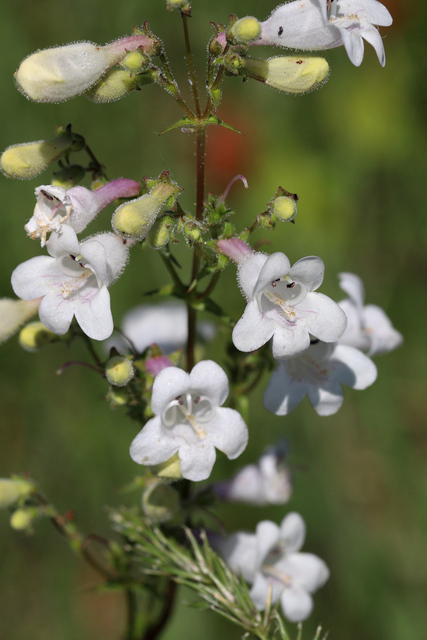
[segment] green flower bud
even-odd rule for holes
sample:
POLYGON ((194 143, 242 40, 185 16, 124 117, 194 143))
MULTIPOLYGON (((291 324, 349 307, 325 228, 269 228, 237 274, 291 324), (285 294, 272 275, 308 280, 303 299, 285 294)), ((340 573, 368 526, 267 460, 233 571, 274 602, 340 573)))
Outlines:
POLYGON ((57 160, 68 150, 73 146, 74 134, 66 131, 59 136, 49 141, 42 140, 34 142, 25 143, 11 146, 4 150, 0 157, 0 168, 3 174, 7 177, 24 180, 33 178, 41 173, 52 163, 57 160))
POLYGON ((130 53, 121 61, 120 66, 124 68, 133 73, 140 71, 147 62, 147 58, 138 51, 134 51, 130 53))
POLYGON ((18 530, 23 530, 30 529, 37 515, 36 509, 17 509, 12 515, 10 519, 10 524, 13 529, 18 530))
POLYGON ((70 165, 68 166, 61 166, 61 169, 57 171, 52 173, 52 178, 51 183, 52 185, 61 187, 65 189, 69 189, 77 185, 82 181, 85 176, 86 172, 83 166, 77 165, 70 165))
POLYGON ((0 508, 6 508, 15 504, 20 499, 29 497, 34 492, 34 488, 33 484, 25 480, 16 479, 0 478, 0 508))
POLYGON ((31 352, 36 352, 46 345, 56 340, 57 336, 43 325, 43 323, 39 321, 35 321, 25 326, 21 331, 18 338, 21 347, 25 350, 31 352))
POLYGON ((177 452, 171 458, 164 462, 150 467, 151 472, 161 478, 172 480, 178 480, 182 478, 182 475, 180 466, 180 462, 177 452))
POLYGON ((298 94, 307 92, 317 87, 327 79, 329 72, 329 65, 325 59, 318 57, 287 57, 281 56, 263 60, 246 57, 246 69, 248 76, 260 81, 281 91, 288 93, 298 94))
POLYGON ((261 34, 261 27, 259 21, 255 18, 251 16, 248 16, 236 21, 232 26, 227 35, 231 36, 233 40, 239 43, 244 43, 251 42, 258 39, 261 34))
POLYGON ((175 9, 179 9, 184 13, 188 14, 189 16, 191 13, 191 8, 190 4, 188 0, 166 0, 166 7, 168 11, 175 9))
POLYGON ((155 522, 166 522, 171 520, 176 516, 180 509, 180 498, 178 492, 171 486, 161 481, 155 481, 144 493, 142 499, 142 507, 145 515, 155 522))
POLYGON ((111 387, 106 397, 110 404, 111 409, 117 409, 118 407, 127 405, 129 400, 129 396, 127 392, 124 388, 111 387))
POLYGON ((119 206, 113 214, 112 223, 114 230, 123 237, 143 240, 153 225, 162 208, 166 206, 170 198, 175 199, 181 190, 175 183, 170 180, 167 172, 164 172, 159 178, 156 183, 147 194, 123 204, 119 206))
POLYGON ((174 218, 168 214, 157 219, 151 229, 146 236, 146 240, 149 247, 155 249, 159 249, 166 245, 170 240, 173 226, 175 222, 174 218))
POLYGON ((40 299, 27 301, 18 299, 17 300, 6 298, 0 299, 0 344, 5 341, 19 329, 19 327, 36 314, 40 303, 40 299))
POLYGON ((103 103, 116 101, 126 96, 132 91, 139 87, 138 75, 130 75, 129 71, 116 67, 107 72, 95 85, 84 94, 88 100, 94 103, 103 103))
POLYGON ((111 385, 122 387, 127 385, 134 376, 134 368, 130 358, 126 356, 113 356, 106 364, 105 374, 108 381, 111 385))

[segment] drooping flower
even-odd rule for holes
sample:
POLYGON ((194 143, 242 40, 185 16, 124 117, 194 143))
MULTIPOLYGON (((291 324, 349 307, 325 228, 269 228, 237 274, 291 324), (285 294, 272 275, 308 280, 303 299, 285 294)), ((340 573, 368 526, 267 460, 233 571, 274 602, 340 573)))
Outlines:
POLYGON ((374 47, 381 65, 385 66, 385 54, 382 39, 375 25, 380 26, 391 26, 392 18, 386 7, 376 0, 295 0, 277 7, 266 21, 261 22, 261 38, 255 44, 272 44, 302 50, 324 50, 344 45, 351 62, 358 67, 364 59, 364 39, 374 47))
POLYGON ((98 190, 92 191, 82 186, 76 186, 69 189, 65 189, 59 186, 49 185, 43 185, 34 189, 37 200, 33 215, 24 228, 32 239, 40 237, 42 248, 46 243, 47 234, 53 231, 59 232, 64 224, 70 225, 76 233, 80 233, 106 206, 118 198, 136 196, 140 191, 140 184, 133 180, 120 178, 102 186, 98 190))
POLYGON ((290 470, 284 461, 285 453, 283 442, 279 445, 267 448, 256 464, 247 465, 240 470, 230 481, 214 484, 214 492, 223 500, 233 502, 242 502, 254 505, 261 506, 272 504, 283 504, 289 501, 292 490, 291 475, 290 470))
POLYGON ((313 344, 303 353, 293 359, 280 361, 278 368, 274 371, 264 394, 264 405, 268 410, 277 415, 286 415, 298 406, 306 394, 317 414, 324 416, 335 414, 340 408, 344 400, 341 384, 345 385, 355 389, 364 389, 373 384, 377 377, 377 368, 370 358, 357 349, 346 345, 318 342, 313 344))
POLYGON ((270 521, 263 521, 258 524, 254 535, 242 532, 231 535, 226 541, 221 541, 215 544, 231 568, 242 575, 246 582, 253 585, 249 593, 258 610, 264 610, 270 593, 273 604, 280 600, 283 613, 292 622, 304 621, 311 613, 313 606, 311 594, 323 585, 329 577, 329 571, 325 563, 314 554, 299 552, 304 542, 306 531, 304 521, 298 513, 292 512, 287 515, 279 526, 270 521))
POLYGON ((35 257, 19 265, 12 274, 12 286, 16 294, 25 300, 30 300, 42 297, 39 309, 39 318, 47 328, 59 335, 66 333, 74 316, 83 331, 91 338, 101 340, 108 338, 113 330, 113 325, 108 288, 120 275, 126 263, 128 252, 121 239, 111 233, 96 234, 79 244, 75 231, 68 225, 63 225, 61 233, 53 232, 46 244, 49 255, 35 257))
POLYGON ((371 356, 388 352, 399 346, 403 341, 403 336, 393 326, 389 318, 381 308, 375 305, 364 306, 364 288, 362 280, 354 274, 350 273, 339 273, 341 287, 350 297, 338 303, 346 314, 348 322, 346 330, 339 339, 338 343, 349 345, 367 352, 371 356))
POLYGON ((335 342, 345 329, 347 317, 340 307, 328 297, 314 291, 322 284, 324 272, 324 263, 320 258, 312 256, 301 259, 291 267, 288 258, 282 253, 275 253, 269 256, 256 252, 243 259, 238 269, 238 280, 243 293, 248 301, 244 314, 237 323, 232 334, 233 344, 240 350, 246 352, 256 350, 273 338, 273 357, 278 358, 292 358, 308 348, 310 344, 310 334, 325 342, 335 342))
POLYGON ((226 374, 220 366, 213 361, 207 360, 197 364, 189 374, 176 367, 165 367, 156 377, 153 386, 151 406, 155 417, 150 420, 132 442, 129 453, 135 462, 150 466, 165 462, 178 453, 182 476, 192 481, 200 481, 208 478, 215 462, 216 456, 215 448, 219 449, 230 459, 235 459, 242 453, 246 446, 248 438, 247 428, 240 414, 233 409, 221 407, 228 395, 228 382, 226 374))

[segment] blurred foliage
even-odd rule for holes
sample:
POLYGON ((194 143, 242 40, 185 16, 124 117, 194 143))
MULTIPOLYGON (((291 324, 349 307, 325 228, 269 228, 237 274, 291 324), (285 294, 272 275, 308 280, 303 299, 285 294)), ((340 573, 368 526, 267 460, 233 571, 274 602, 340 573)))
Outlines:
MULTIPOLYGON (((250 184, 248 192, 237 182, 230 195, 230 205, 238 209, 242 228, 264 209, 279 185, 300 196, 296 225, 281 225, 268 237, 267 251, 283 250, 293 262, 305 255, 321 255, 327 267, 323 292, 340 300, 336 274, 340 271, 355 271, 365 282, 367 302, 382 305, 406 340, 398 351, 376 359, 379 371, 378 383, 363 393, 347 390, 345 403, 337 415, 327 419, 316 415, 306 401, 286 419, 268 415, 262 408, 262 389, 251 397, 250 443, 243 457, 232 463, 221 457, 214 469, 214 479, 226 477, 243 463, 255 460, 265 445, 286 436, 296 485, 288 509, 299 511, 307 522, 308 538, 305 548, 325 559, 331 570, 330 582, 315 596, 315 612, 304 626, 304 637, 311 638, 319 622, 334 639, 359 640, 424 640, 427 626, 426 591, 427 438, 425 425, 426 343, 425 257, 427 238, 425 209, 426 137, 426 3, 421 0, 384 0, 396 20, 391 28, 383 29, 388 63, 382 70, 369 44, 361 68, 352 67, 343 48, 325 52, 333 72, 325 88, 303 97, 286 97, 253 81, 226 78, 219 117, 246 135, 213 126, 208 136, 208 190, 221 194, 232 176, 243 172, 250 184), (413 304, 402 314, 402 302, 413 304)), ((194 201, 193 140, 177 131, 156 135, 181 115, 175 105, 153 85, 119 102, 94 106, 82 97, 57 105, 31 104, 13 87, 12 75, 22 58, 39 48, 85 39, 102 44, 128 33, 147 19, 153 31, 165 41, 173 67, 184 78, 183 45, 179 15, 165 12, 163 2, 56 0, 4 2, 0 24, 2 119, 0 146, 53 137, 56 125, 72 123, 74 130, 84 135, 112 178, 154 176, 166 169, 185 190, 182 201, 189 208, 194 201)), ((58 377, 54 372, 69 359, 85 359, 84 345, 48 346, 39 354, 23 353, 14 338, 2 346, 0 476, 26 471, 36 478, 58 508, 75 511, 82 530, 106 534, 108 519, 103 505, 127 503, 117 490, 139 471, 128 455, 128 446, 139 427, 103 400, 108 386, 83 367, 71 367, 58 377)), ((0 611, 3 636, 9 640, 117 639, 122 631, 123 605, 116 593, 96 594, 98 578, 75 558, 46 522, 41 524, 32 538, 10 531, 6 512, 0 514, 0 545, 2 549, 0 611)), ((1 253, 1 296, 11 296, 10 275, 16 265, 41 251, 24 235, 23 224, 32 215, 35 185, 51 181, 48 172, 39 180, 16 182, 1 178, 4 249, 1 253)), ((118 324, 125 310, 143 300, 144 293, 167 282, 167 275, 156 252, 135 250, 129 268, 112 290, 113 312, 118 324)), ((248 0, 195 2, 190 27, 201 78, 210 21, 226 22, 230 13, 263 17, 276 5, 248 0)), ((238 637, 236 628, 210 614, 179 606, 164 640, 194 640, 203 632, 205 639, 238 637)), ((224 505, 219 513, 229 529, 253 529, 259 519, 282 520, 284 507, 265 509, 224 505)), ((215 296, 236 319, 244 307, 232 266, 227 269, 215 296)), ((107 226, 112 207, 92 225, 91 232, 107 226)), ((223 341, 221 336, 207 354, 215 357, 223 341)), ((183 246, 176 253, 185 266, 189 264, 183 246)), ((183 591, 179 602, 192 598, 183 591)), ((270 56, 269 49, 256 54, 270 56)))

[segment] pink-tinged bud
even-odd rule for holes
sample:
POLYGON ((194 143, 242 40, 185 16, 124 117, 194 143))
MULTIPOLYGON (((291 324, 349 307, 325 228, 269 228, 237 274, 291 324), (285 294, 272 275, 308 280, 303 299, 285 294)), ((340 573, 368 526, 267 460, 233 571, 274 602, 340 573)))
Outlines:
MULTIPOLYGON (((98 211, 100 211, 117 199, 134 197, 139 195, 141 190, 141 186, 139 182, 129 179, 123 178, 119 178, 104 185, 92 192, 94 198, 97 204, 98 211)), ((69 195, 74 195, 80 187, 74 187, 68 191, 69 195)))
POLYGON ((173 362, 168 357, 163 355, 164 356, 157 356, 152 358, 148 358, 145 362, 145 367, 148 372, 155 377, 162 370, 167 367, 175 366, 173 362))
POLYGON ((23 60, 15 75, 16 82, 19 89, 30 99, 37 102, 60 102, 85 92, 97 82, 109 68, 117 64, 126 57, 129 52, 139 50, 148 55, 156 55, 158 48, 158 41, 144 34, 136 34, 122 38, 104 46, 100 46, 91 42, 78 42, 63 46, 50 48, 35 52, 23 60))
POLYGON ((217 241, 216 248, 221 254, 225 255, 239 265, 243 264, 243 263, 249 256, 253 254, 252 248, 239 238, 235 237, 228 239, 221 239, 217 241))

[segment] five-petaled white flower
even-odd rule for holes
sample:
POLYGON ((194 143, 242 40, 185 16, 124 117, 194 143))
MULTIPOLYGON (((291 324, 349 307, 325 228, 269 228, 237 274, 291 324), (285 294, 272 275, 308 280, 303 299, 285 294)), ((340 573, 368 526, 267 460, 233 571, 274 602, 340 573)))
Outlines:
POLYGON ((60 233, 53 232, 46 245, 50 256, 37 256, 19 265, 12 274, 12 286, 16 294, 25 300, 30 300, 42 297, 39 309, 40 319, 47 328, 59 335, 66 333, 74 315, 81 328, 91 339, 102 340, 108 338, 113 330, 113 325, 108 288, 120 275, 127 261, 128 251, 122 240, 112 233, 103 233, 95 235, 79 243, 75 232, 69 225, 64 225, 60 233))
POLYGON ((348 322, 346 330, 338 340, 339 344, 346 344, 367 352, 371 356, 391 351, 400 345, 403 341, 403 335, 395 329, 388 317, 382 309, 375 305, 364 306, 364 288, 362 280, 354 274, 350 273, 339 273, 341 287, 350 297, 338 303, 346 314, 348 322))
POLYGON ((233 409, 221 407, 228 395, 228 382, 226 374, 220 366, 213 361, 207 360, 198 363, 189 374, 176 367, 167 367, 158 373, 153 385, 151 407, 155 415, 135 438, 130 446, 130 455, 135 462, 146 465, 155 465, 165 462, 178 452, 182 476, 192 481, 200 481, 208 478, 215 462, 216 456, 215 448, 219 449, 230 459, 235 459, 241 454, 247 445, 248 435, 247 428, 240 414, 233 409))
POLYGON ((273 603, 280 601, 284 615, 293 622, 303 621, 310 615, 313 605, 311 594, 323 585, 329 577, 329 571, 325 563, 314 554, 298 552, 305 540, 305 523, 298 513, 292 512, 285 517, 280 526, 270 521, 262 521, 257 526, 255 535, 239 532, 230 536, 227 540, 214 543, 232 569, 241 574, 246 581, 253 585, 249 593, 258 610, 264 610, 270 593, 273 603))
POLYGON ((31 239, 41 238, 41 247, 45 246, 47 234, 53 231, 59 232, 64 224, 70 225, 77 234, 83 231, 99 212, 116 199, 124 197, 130 197, 140 194, 140 184, 136 181, 123 178, 119 178, 93 191, 81 186, 73 187, 67 190, 61 187, 53 185, 43 185, 34 189, 37 201, 32 217, 24 227, 31 239))
POLYGON ((301 259, 291 267, 288 258, 282 253, 275 253, 269 256, 261 253, 252 253, 240 264, 238 270, 238 280, 241 288, 248 301, 245 311, 233 330, 232 339, 237 349, 246 352, 256 350, 273 338, 273 357, 278 358, 292 358, 308 348, 310 344, 310 334, 325 342, 335 342, 343 332, 347 323, 345 314, 339 306, 328 297, 314 291, 322 284, 324 273, 324 263, 320 258, 312 256, 301 259))
POLYGON ((256 464, 248 465, 239 470, 231 480, 215 484, 213 488, 220 499, 233 502, 241 502, 261 506, 272 504, 283 504, 289 501, 292 490, 291 473, 289 468, 284 461, 286 450, 284 444, 281 443, 277 446, 268 447, 256 464))
POLYGON ((360 390, 364 389, 373 384, 377 377, 377 368, 370 358, 357 349, 349 346, 338 344, 327 344, 317 341, 295 359, 280 361, 278 368, 274 371, 264 394, 264 406, 270 411, 278 415, 286 415, 298 406, 306 394, 317 414, 324 416, 335 414, 340 408, 344 400, 341 384, 360 390))
POLYGON ((391 26, 392 18, 386 7, 376 0, 295 0, 277 7, 268 19, 261 23, 261 39, 254 44, 271 44, 303 50, 323 50, 344 45, 351 62, 358 67, 362 63, 364 52, 363 38, 374 47, 381 65, 385 66, 385 54, 382 39, 375 25, 380 26, 391 26))

